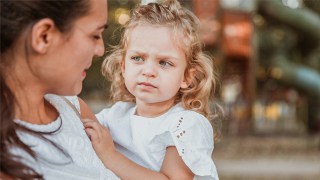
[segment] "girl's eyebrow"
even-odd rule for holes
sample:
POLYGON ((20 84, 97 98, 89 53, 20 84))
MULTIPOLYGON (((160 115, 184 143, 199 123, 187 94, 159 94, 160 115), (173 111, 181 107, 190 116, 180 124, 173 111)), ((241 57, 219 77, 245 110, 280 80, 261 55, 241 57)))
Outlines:
POLYGON ((128 50, 128 52, 133 53, 145 55, 146 53, 143 52, 138 50, 128 50))
POLYGON ((158 55, 157 58, 166 59, 173 59, 178 60, 179 58, 173 56, 167 55, 158 55))
MULTIPOLYGON (((158 59, 167 59, 178 60, 180 59, 176 57, 171 55, 165 54, 160 54, 155 57, 158 59)), ((145 56, 143 57, 147 56, 147 54, 141 51, 137 50, 133 50, 135 49, 131 50, 128 50, 128 52, 136 54, 139 54, 141 56, 145 56)))
POLYGON ((169 54, 160 54, 155 57, 158 59, 166 60, 175 61, 181 61, 179 60, 181 59, 176 56, 172 54, 173 55, 169 54))
POLYGON ((144 58, 148 57, 147 56, 147 54, 141 51, 137 50, 130 50, 126 51, 129 52, 126 54, 130 53, 131 54, 138 55, 144 58))

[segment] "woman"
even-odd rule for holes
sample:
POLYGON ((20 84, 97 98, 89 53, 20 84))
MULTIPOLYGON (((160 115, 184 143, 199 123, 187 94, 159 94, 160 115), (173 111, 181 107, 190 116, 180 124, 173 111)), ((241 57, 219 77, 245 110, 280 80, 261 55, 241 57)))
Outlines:
POLYGON ((0 170, 1 174, 15 178, 30 179, 118 179, 112 172, 105 168, 94 152, 78 115, 78 111, 82 111, 82 118, 94 118, 85 111, 82 103, 75 99, 82 89, 82 82, 86 75, 86 70, 91 66, 93 56, 102 56, 104 52, 104 46, 102 38, 102 33, 107 21, 107 0, 48 1, 34 0, 32 1, 0 1, 1 13, 1 59, 0 63, 1 101, 1 163, 0 170), (68 98, 62 96, 74 96, 68 98))

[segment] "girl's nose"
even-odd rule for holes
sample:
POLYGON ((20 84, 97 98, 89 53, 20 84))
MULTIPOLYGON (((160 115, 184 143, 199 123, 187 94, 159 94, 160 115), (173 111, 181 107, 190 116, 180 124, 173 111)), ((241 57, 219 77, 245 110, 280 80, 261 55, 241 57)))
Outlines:
POLYGON ((145 64, 145 66, 144 66, 142 71, 142 75, 148 77, 155 77, 157 74, 156 68, 155 64, 151 61, 147 61, 145 64))

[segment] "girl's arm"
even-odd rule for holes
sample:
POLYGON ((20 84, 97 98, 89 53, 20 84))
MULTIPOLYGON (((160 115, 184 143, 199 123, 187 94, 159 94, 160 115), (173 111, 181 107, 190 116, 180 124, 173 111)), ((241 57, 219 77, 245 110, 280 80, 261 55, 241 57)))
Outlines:
POLYGON ((193 179, 194 175, 184 162, 178 152, 175 146, 169 146, 171 147, 167 147, 166 152, 162 165, 160 172, 170 175, 174 175, 173 178, 176 179, 181 179, 185 180, 189 179, 193 179))
POLYGON ((140 180, 147 179, 145 180, 154 179, 175 179, 192 180, 194 175, 184 163, 178 153, 175 147, 168 147, 162 167, 160 172, 153 171, 143 167, 135 163, 117 151, 114 146, 110 146, 110 142, 111 136, 107 128, 103 127, 99 122, 95 121, 85 121, 84 124, 85 130, 90 137, 93 147, 101 160, 105 166, 112 171, 122 179, 136 179, 140 180))

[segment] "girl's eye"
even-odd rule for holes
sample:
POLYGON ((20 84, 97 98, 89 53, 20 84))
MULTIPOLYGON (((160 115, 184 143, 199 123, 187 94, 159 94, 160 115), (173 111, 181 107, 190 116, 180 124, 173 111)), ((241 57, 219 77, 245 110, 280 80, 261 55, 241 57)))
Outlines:
POLYGON ((138 62, 143 61, 143 59, 139 56, 134 56, 130 58, 133 59, 131 60, 138 62))
POLYGON ((167 68, 172 66, 174 65, 170 62, 162 60, 161 62, 160 60, 159 64, 162 66, 160 67, 167 68))

